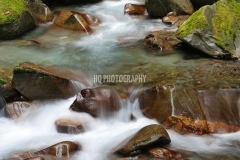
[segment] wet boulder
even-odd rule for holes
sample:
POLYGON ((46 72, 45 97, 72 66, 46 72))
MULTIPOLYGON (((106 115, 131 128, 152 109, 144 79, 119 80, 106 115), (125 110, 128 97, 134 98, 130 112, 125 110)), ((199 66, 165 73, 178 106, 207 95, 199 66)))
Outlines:
POLYGON ((111 88, 105 87, 97 87, 95 88, 89 88, 81 90, 81 92, 77 95, 76 99, 70 107, 71 110, 78 112, 85 112, 95 117, 103 116, 107 116, 119 110, 121 107, 118 94, 113 90, 111 88))
POLYGON ((198 102, 198 99, 196 91, 192 88, 187 86, 181 85, 176 85, 172 86, 168 85, 170 86, 157 86, 151 87, 142 92, 140 96, 139 101, 140 108, 144 115, 150 118, 156 119, 159 123, 163 123, 169 116, 174 115, 180 115, 192 118, 193 119, 203 119, 204 121, 204 115, 201 110, 200 106, 198 102))
POLYGON ((203 6, 207 5, 211 5, 219 0, 190 0, 192 3, 195 9, 198 9, 203 6))
POLYGON ((33 109, 33 105, 29 102, 19 101, 20 102, 16 102, 8 103, 5 108, 5 112, 6 116, 14 120, 18 120, 19 119, 28 113, 29 110, 33 109))
POLYGON ((28 2, 28 7, 35 20, 42 22, 48 22, 52 20, 53 19, 53 15, 49 7, 40 0, 32 0, 28 2))
POLYGON ((67 119, 62 119, 58 120, 55 122, 56 128, 59 133, 63 133, 76 134, 82 133, 84 132, 83 123, 75 120, 67 119))
POLYGON ((54 16, 53 23, 58 26, 62 28, 71 29, 86 32, 87 34, 91 34, 92 32, 91 25, 96 25, 100 23, 100 19, 99 21, 97 18, 90 15, 82 14, 77 12, 66 10, 59 10, 61 11, 56 11, 54 12, 54 16))
POLYGON ((168 32, 156 31, 158 32, 153 32, 147 36, 145 37, 144 42, 145 46, 146 46, 153 49, 161 52, 166 53, 170 52, 179 47, 181 43, 181 41, 176 38, 174 32, 168 32))
POLYGON ((152 148, 155 146, 163 146, 169 144, 171 141, 169 136, 166 130, 161 126, 157 124, 153 124, 145 127, 139 130, 135 135, 125 142, 119 145, 123 147, 121 147, 115 152, 116 154, 125 155, 133 155, 142 151, 146 151, 147 149, 152 148))
POLYGON ((143 15, 147 14, 147 12, 145 6, 143 5, 131 4, 129 3, 125 5, 124 13, 126 14, 133 15, 143 15))
POLYGON ((166 16, 169 12, 174 11, 178 14, 191 14, 194 12, 194 8, 190 0, 146 0, 145 4, 148 14, 153 17, 161 17, 166 16))
POLYGON ((210 6, 205 6, 200 9, 193 14, 176 32, 176 36, 181 40, 191 46, 215 58, 240 59, 240 34, 239 30, 240 26, 239 20, 240 22, 240 4, 233 0, 221 0, 210 6))
POLYGON ((12 81, 15 88, 16 89, 23 95, 30 100, 56 99, 63 98, 69 98, 77 94, 80 90, 78 86, 82 83, 86 83, 85 82, 81 82, 75 80, 73 75, 68 75, 71 73, 61 72, 57 70, 51 70, 47 68, 43 68, 35 65, 31 63, 26 62, 20 64, 14 68, 14 72, 12 81))
POLYGON ((0 5, 1 3, 0 9, 1 13, 0 14, 0 40, 14 39, 26 31, 31 29, 35 27, 36 26, 35 21, 30 12, 26 9, 27 5, 28 4, 24 1, 20 0, 13 0, 9 1, 5 0, 0 0, 0 5))
POLYGON ((154 148, 148 151, 148 153, 149 153, 151 157, 155 158, 168 159, 179 159, 183 156, 182 155, 176 152, 166 148, 162 148, 159 147, 155 148, 154 148))
POLYGON ((171 129, 181 134, 195 134, 200 135, 208 133, 226 133, 235 132, 240 130, 240 125, 238 111, 238 106, 240 91, 236 89, 221 89, 217 90, 203 89, 194 88, 183 85, 176 85, 172 86, 157 86, 151 87, 142 92, 139 98, 139 102, 140 108, 143 114, 148 117, 156 120, 164 126, 164 128, 171 129))

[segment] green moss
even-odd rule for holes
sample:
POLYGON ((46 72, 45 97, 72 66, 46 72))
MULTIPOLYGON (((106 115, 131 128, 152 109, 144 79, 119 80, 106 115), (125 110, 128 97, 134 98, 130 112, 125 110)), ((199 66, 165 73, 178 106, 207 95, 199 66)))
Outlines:
POLYGON ((27 5, 25 1, 26 0, 0 0, 0 25, 3 24, 9 24, 16 20, 20 15, 23 10, 27 5))
POLYGON ((198 28, 203 29, 208 28, 208 24, 203 13, 203 9, 205 8, 200 8, 200 9, 190 16, 184 25, 181 26, 176 32, 177 37, 183 37, 181 38, 185 37, 190 34, 193 33, 194 29, 198 28))
POLYGON ((213 32, 215 43, 216 44, 221 48, 225 50, 227 50, 229 43, 226 43, 226 41, 230 41, 234 42, 236 37, 236 29, 239 30, 240 26, 240 22, 239 24, 240 18, 240 5, 234 0, 226 0, 227 3, 223 3, 220 1, 216 3, 216 9, 217 11, 212 21, 214 25, 213 32))
POLYGON ((32 73, 36 73, 36 70, 32 69, 25 69, 21 67, 17 66, 15 67, 13 72, 16 73, 27 72, 32 73))
POLYGON ((0 83, 1 85, 5 85, 7 82, 7 80, 6 80, 0 76, 0 83))

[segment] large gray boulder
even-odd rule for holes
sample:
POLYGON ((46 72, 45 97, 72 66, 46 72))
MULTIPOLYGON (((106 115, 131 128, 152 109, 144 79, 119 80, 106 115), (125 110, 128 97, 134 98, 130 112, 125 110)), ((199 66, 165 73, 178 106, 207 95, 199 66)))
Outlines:
POLYGON ((240 24, 240 4, 233 0, 221 0, 213 5, 209 6, 205 6, 197 11, 176 31, 176 35, 179 39, 193 47, 198 49, 211 56, 215 58, 227 58, 240 59, 240 30, 239 32, 240 24))
POLYGON ((176 14, 191 14, 194 12, 194 8, 190 0, 146 0, 145 4, 147 11, 150 16, 157 17, 161 17, 166 16, 169 12, 174 11, 178 13, 176 14))

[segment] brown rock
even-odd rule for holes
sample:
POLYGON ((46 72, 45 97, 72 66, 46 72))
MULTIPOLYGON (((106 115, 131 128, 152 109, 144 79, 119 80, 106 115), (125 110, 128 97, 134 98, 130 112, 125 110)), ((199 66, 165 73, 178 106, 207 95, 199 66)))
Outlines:
MULTIPOLYGON (((74 76, 73 74, 72 76, 68 73, 61 72, 55 71, 57 72, 52 72, 52 70, 45 69, 35 65, 31 63, 26 62, 20 64, 14 69, 14 73, 12 81, 15 88, 16 89, 23 95, 30 100, 50 99, 63 98, 68 98, 73 96, 77 94, 80 90, 80 89, 76 87, 80 82, 75 81, 74 76)), ((81 82, 84 83, 86 82, 81 82)))
POLYGON ((33 153, 36 155, 50 155, 55 156, 59 158, 63 156, 68 156, 72 153, 77 151, 81 149, 81 146, 73 142, 69 141, 64 141, 59 143, 58 143, 45 149, 35 152, 33 153))
POLYGON ((53 15, 49 7, 40 0, 30 0, 28 4, 30 11, 33 16, 35 20, 43 22, 47 22, 52 20, 53 19, 53 15))
POLYGON ((172 86, 156 86, 145 90, 140 96, 139 100, 140 108, 144 115, 150 118, 156 119, 160 123, 166 128, 171 129, 181 134, 186 134, 191 133, 200 135, 207 133, 226 133, 239 131, 240 127, 238 111, 238 104, 240 92, 239 90, 230 89, 214 90, 201 90, 181 85, 176 85, 172 86))
POLYGON ((143 5, 131 4, 129 3, 125 5, 124 13, 126 14, 133 15, 143 15, 147 14, 147 12, 145 6, 143 5))
POLYGON ((77 95, 76 99, 70 107, 71 110, 78 112, 84 112, 88 113, 93 116, 96 117, 105 115, 106 116, 113 113, 113 112, 118 111, 121 107, 119 100, 119 96, 118 95, 115 91, 110 88, 104 87, 97 87, 95 88, 90 88, 81 90, 81 92, 77 95))
POLYGON ((157 86, 147 89, 140 94, 139 103, 141 111, 145 114, 143 115, 145 115, 150 118, 156 118, 160 124, 161 123, 164 122, 169 116, 174 115, 180 115, 192 118, 193 119, 200 119, 204 120, 204 116, 198 103, 198 100, 196 92, 193 88, 181 85, 180 86, 176 85, 174 86, 157 86))
POLYGON ((178 14, 191 14, 194 12, 194 8, 190 0, 180 0, 182 1, 176 0, 147 0, 145 3, 146 8, 149 15, 153 17, 161 17, 166 16, 169 12, 173 11, 177 13, 178 14))
POLYGON ((126 141, 128 142, 123 142, 123 143, 119 145, 123 147, 120 147, 115 153, 122 155, 133 155, 142 151, 144 151, 149 148, 151 148, 154 146, 163 146, 169 144, 171 141, 169 136, 166 130, 161 126, 157 124, 153 124, 145 127, 140 130, 129 140, 126 141))
POLYGON ((158 50, 162 52, 167 52, 173 50, 179 46, 181 42, 175 36, 174 32, 165 32, 160 31, 156 32, 153 32, 147 36, 145 37, 144 42, 147 47, 152 48, 158 50))
POLYGON ((85 33, 91 34, 92 32, 92 30, 90 26, 91 25, 100 23, 100 21, 96 18, 92 16, 83 14, 77 12, 66 10, 63 10, 59 11, 55 11, 54 14, 54 18, 53 20, 54 24, 62 28, 77 30, 87 32, 85 33))
POLYGON ((57 120, 55 123, 57 130, 60 133, 65 133, 76 134, 83 133, 84 131, 84 129, 81 122, 76 121, 67 119, 59 119, 61 120, 57 120))
POLYGON ((23 116, 25 113, 26 115, 26 112, 32 108, 33 108, 32 104, 29 102, 20 101, 18 102, 14 102, 6 105, 5 110, 6 116, 13 119, 13 120, 17 120, 23 116))
POLYGON ((166 16, 162 18, 162 22, 169 24, 173 24, 177 22, 179 19, 178 17, 174 16, 166 16))
POLYGON ((197 92, 198 98, 201 108, 207 121, 216 122, 223 122, 227 123, 231 125, 236 125, 240 126, 240 124, 239 107, 238 109, 239 104, 240 90, 228 89, 224 89, 220 90, 198 90, 197 92))
POLYGON ((151 157, 157 158, 168 159, 177 159, 182 157, 181 154, 178 153, 174 151, 164 148, 163 148, 157 147, 159 148, 154 148, 150 150, 149 151, 149 155, 150 153, 151 157))
POLYGON ((161 124, 165 127, 163 128, 171 129, 181 134, 193 134, 200 135, 204 134, 209 133, 207 123, 205 120, 195 120, 188 117, 180 116, 170 116, 161 124))

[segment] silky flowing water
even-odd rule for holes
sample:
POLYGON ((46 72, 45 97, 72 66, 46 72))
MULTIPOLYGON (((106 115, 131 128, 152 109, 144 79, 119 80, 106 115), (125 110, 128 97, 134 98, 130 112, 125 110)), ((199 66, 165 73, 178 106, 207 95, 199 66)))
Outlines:
MULTIPOLYGON (((174 30, 174 29, 162 23, 160 19, 151 19, 141 16, 134 16, 124 15, 124 5, 128 3, 143 4, 143 2, 122 0, 120 1, 105 1, 95 4, 82 6, 58 7, 53 9, 69 9, 83 13, 94 15, 101 20, 101 24, 95 27, 93 35, 78 35, 76 32, 59 30, 52 27, 52 23, 40 24, 38 28, 24 35, 17 40, 0 42, 0 73, 11 78, 12 74, 12 69, 21 62, 31 62, 37 65, 56 68, 60 70, 67 70, 84 79, 93 85, 100 85, 93 82, 94 75, 115 74, 119 75, 132 74, 130 75, 140 74, 147 75, 146 84, 161 81, 162 85, 174 82, 183 83, 189 83, 195 85, 207 86, 214 81, 215 87, 221 87, 227 86, 238 88, 238 82, 231 79, 226 79, 228 83, 222 83, 208 77, 199 76, 191 70, 193 66, 197 71, 202 69, 198 65, 212 64, 211 60, 207 59, 201 61, 197 60, 183 61, 185 54, 181 49, 177 54, 171 54, 160 57, 158 51, 152 51, 154 54, 149 53, 140 40, 147 36, 150 31, 165 30, 174 30), (204 83, 199 84, 199 81, 204 83)), ((108 154, 124 140, 135 133, 144 126, 157 123, 156 121, 144 117, 139 109, 138 101, 135 95, 139 90, 138 86, 143 84, 111 84, 117 91, 124 92, 129 92, 129 99, 125 100, 120 100, 122 105, 122 109, 112 117, 104 118, 105 117, 94 118, 85 113, 76 113, 68 109, 76 97, 65 100, 39 101, 33 101, 34 109, 20 120, 16 122, 4 117, 3 110, 1 111, 0 124, 0 159, 16 153, 40 150, 61 141, 73 141, 82 144, 82 150, 76 153, 72 158, 74 160, 105 160, 109 158, 108 154), (62 118, 69 118, 87 122, 84 128, 87 132, 77 135, 63 134, 57 133, 54 122, 62 118), (136 118, 135 122, 130 119, 131 113, 136 118)), ((189 135, 180 135, 170 130, 168 131, 172 141, 168 148, 186 150, 195 152, 201 155, 212 155, 235 156, 240 158, 240 141, 239 143, 240 132, 227 134, 217 134, 201 136, 189 135)), ((219 65, 212 65, 205 70, 210 72, 219 65)))

